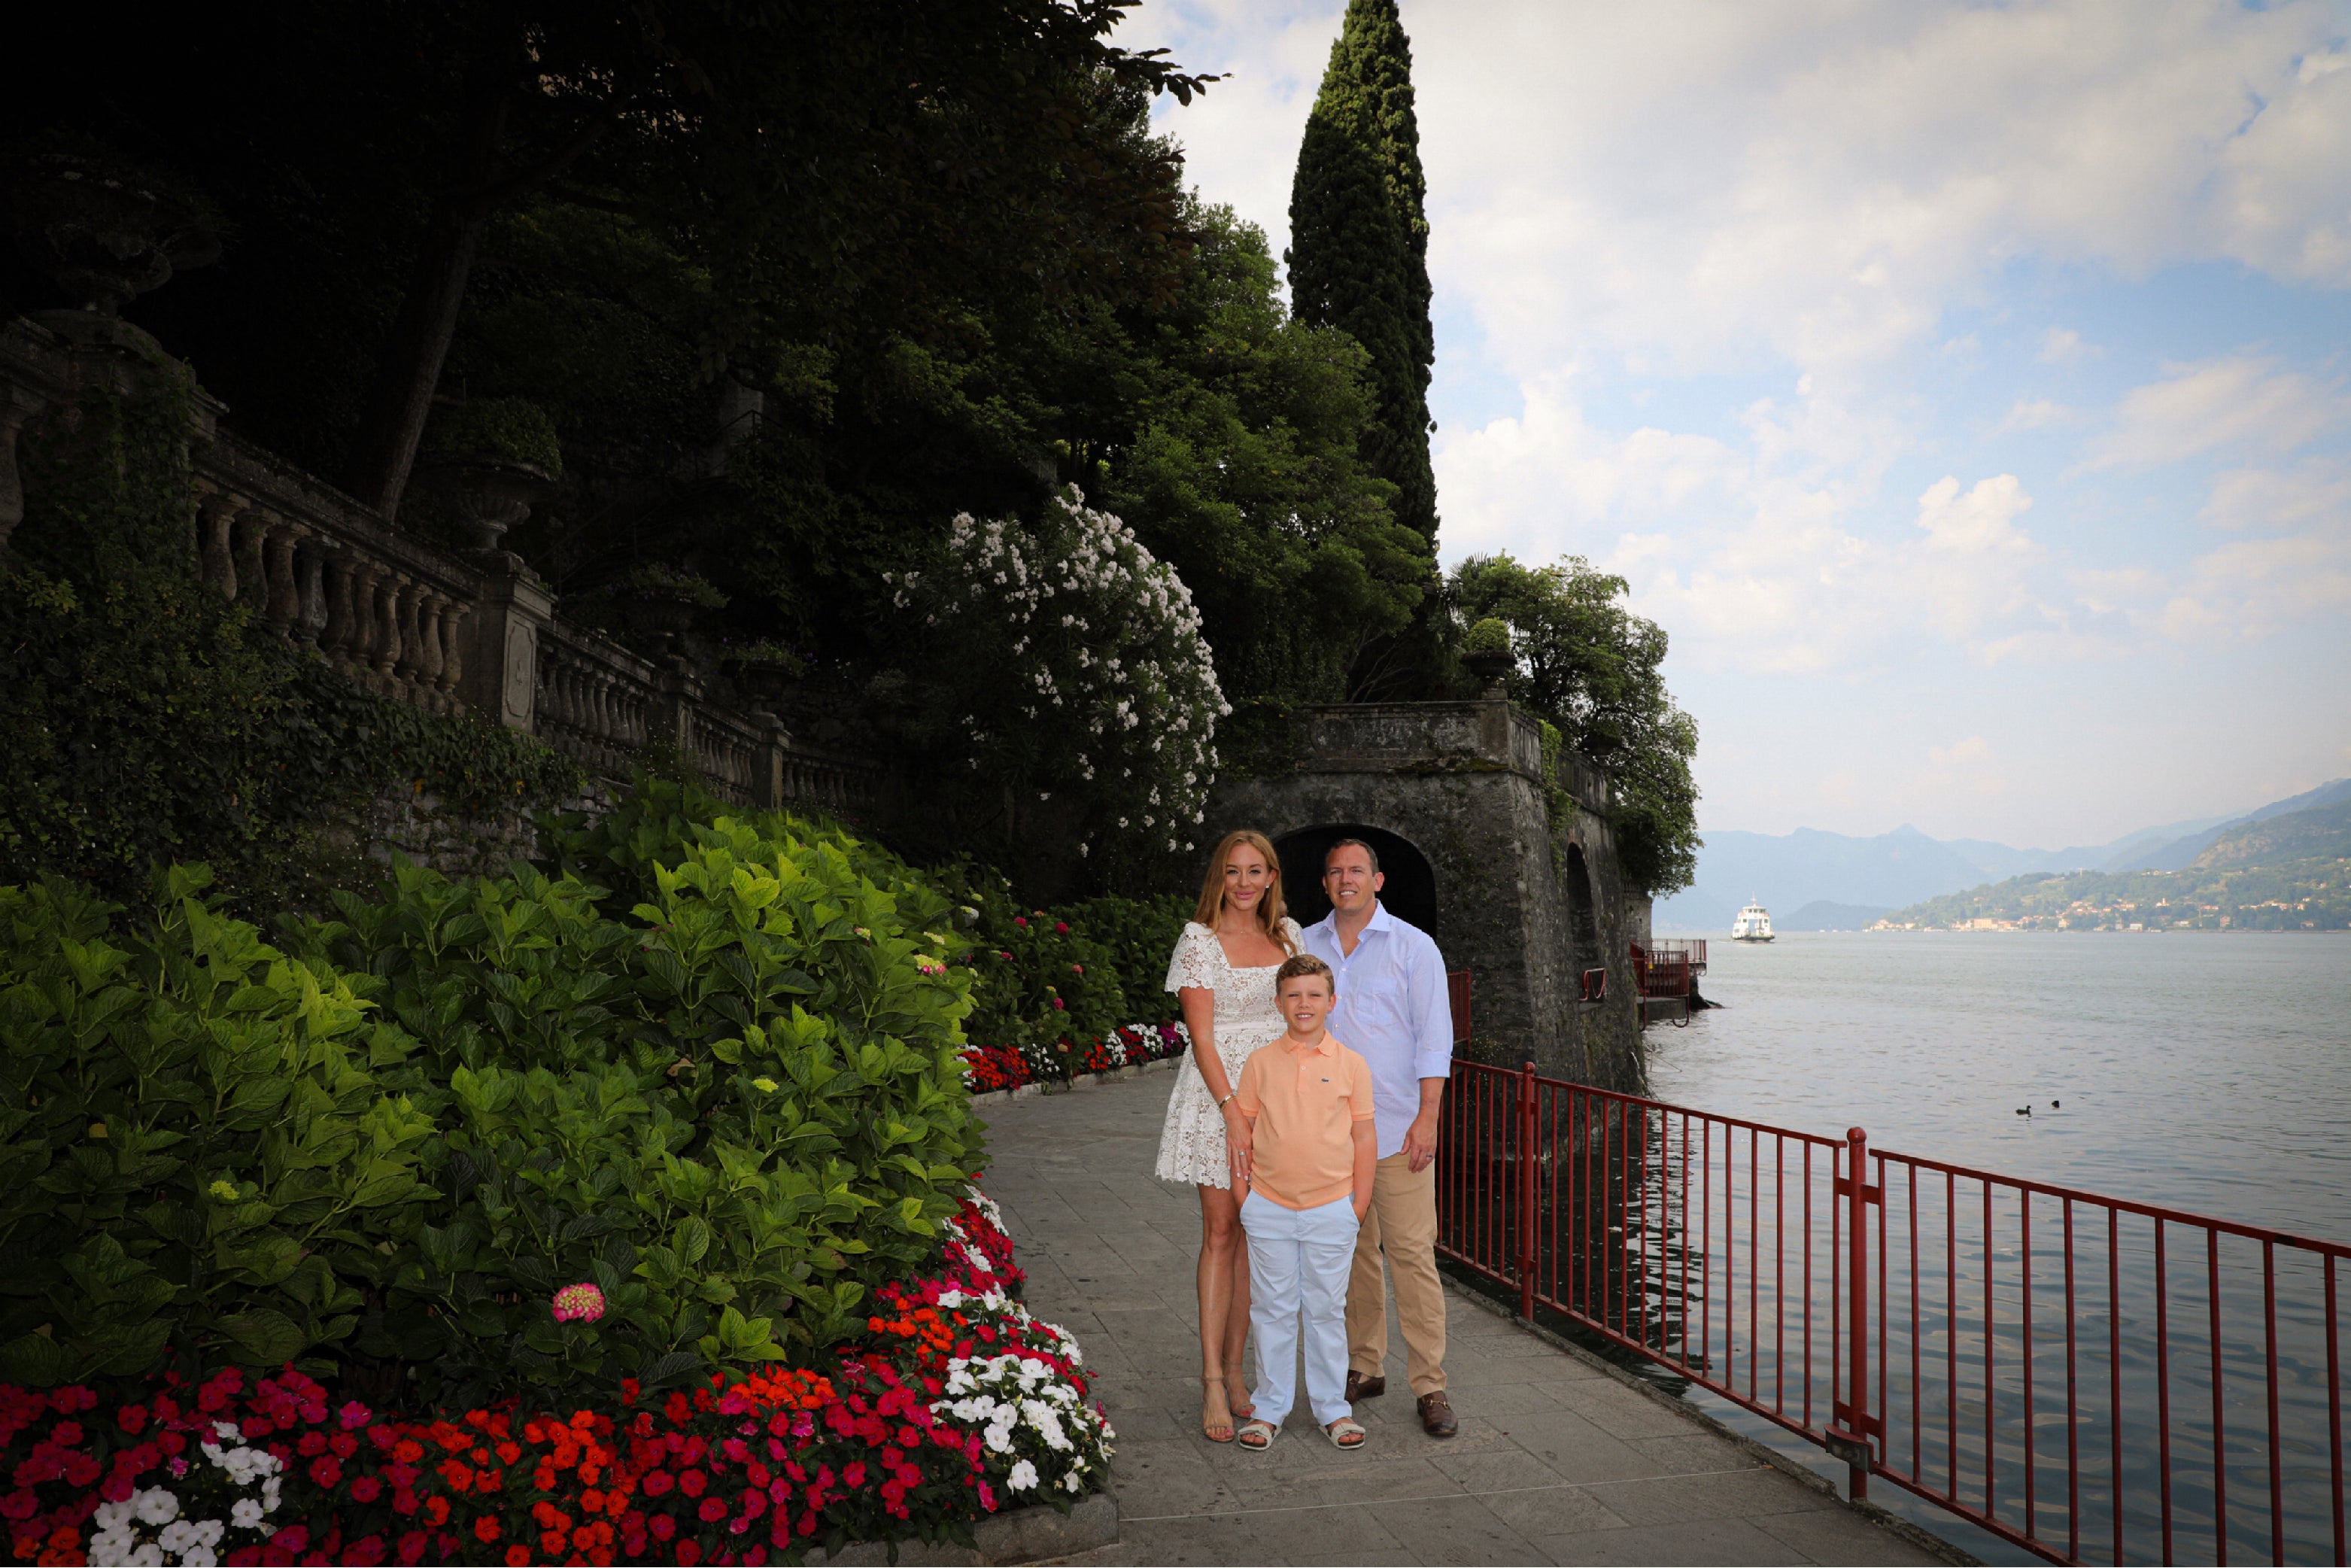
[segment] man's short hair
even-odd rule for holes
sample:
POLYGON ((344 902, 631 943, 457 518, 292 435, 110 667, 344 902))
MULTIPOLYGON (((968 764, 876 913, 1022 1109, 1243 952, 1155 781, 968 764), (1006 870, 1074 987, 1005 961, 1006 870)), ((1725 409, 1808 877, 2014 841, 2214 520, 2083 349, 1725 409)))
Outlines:
POLYGON ((1292 978, 1309 976, 1318 976, 1325 979, 1330 994, 1336 997, 1335 977, 1330 966, 1322 959, 1310 953, 1301 953, 1285 961, 1278 970, 1276 979, 1277 996, 1282 985, 1292 978))
POLYGON ((1340 850, 1350 847, 1361 848, 1364 852, 1371 872, 1376 874, 1380 873, 1380 864, 1377 852, 1371 844, 1358 838, 1344 838, 1332 844, 1326 852, 1324 858, 1324 873, 1328 873, 1331 856, 1340 850))

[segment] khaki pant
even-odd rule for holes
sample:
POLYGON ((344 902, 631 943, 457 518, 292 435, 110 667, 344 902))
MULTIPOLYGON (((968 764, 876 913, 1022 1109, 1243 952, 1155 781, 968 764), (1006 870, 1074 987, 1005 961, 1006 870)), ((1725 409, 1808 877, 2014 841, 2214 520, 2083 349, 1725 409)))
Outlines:
POLYGON ((1434 1251, 1437 1230, 1435 1163, 1415 1175, 1408 1169, 1407 1155, 1401 1152, 1377 1162, 1373 1197, 1358 1234, 1348 1290, 1346 1318, 1350 1368, 1366 1375, 1384 1375, 1388 1333, 1383 1254, 1395 1288, 1399 1322, 1407 1351, 1407 1377, 1416 1397, 1445 1390, 1446 1309, 1434 1251))

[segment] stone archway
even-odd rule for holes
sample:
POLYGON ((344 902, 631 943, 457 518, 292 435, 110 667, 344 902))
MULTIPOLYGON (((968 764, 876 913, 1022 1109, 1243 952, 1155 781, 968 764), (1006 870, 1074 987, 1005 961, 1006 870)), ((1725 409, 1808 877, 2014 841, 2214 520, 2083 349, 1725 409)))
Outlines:
POLYGON ((1322 852, 1340 837, 1359 837, 1378 850, 1388 882, 1382 897, 1399 916, 1429 932, 1448 968, 1474 975, 1479 1037, 1515 1061, 1533 1060, 1551 1074, 1628 1090, 1640 1084, 1639 1021, 1624 955, 1646 925, 1646 900, 1625 890, 1608 823, 1607 778, 1570 754, 1545 761, 1539 726, 1500 700, 1463 703, 1333 705, 1294 709, 1287 746, 1249 769, 1218 780, 1197 838, 1204 847, 1232 828, 1263 831, 1282 854, 1288 904, 1303 924, 1326 913, 1318 881, 1322 852), (1612 978, 1601 1003, 1581 1002, 1583 969, 1604 968, 1612 978), (1553 785, 1566 789, 1574 810, 1562 812, 1550 794, 1553 785))
POLYGON ((1573 971, 1580 977, 1582 972, 1603 966, 1604 961, 1596 904, 1587 860, 1582 845, 1569 842, 1562 873, 1567 901, 1567 925, 1573 971))
POLYGON ((1436 931, 1438 905, 1436 873, 1422 852, 1404 836, 1379 827, 1352 822, 1316 826, 1286 832, 1275 841, 1283 870, 1285 901, 1290 913, 1301 926, 1313 925, 1330 913, 1331 906, 1320 883, 1322 866, 1330 848, 1343 839, 1360 839, 1375 852, 1384 879, 1380 900, 1392 914, 1425 932, 1436 931))

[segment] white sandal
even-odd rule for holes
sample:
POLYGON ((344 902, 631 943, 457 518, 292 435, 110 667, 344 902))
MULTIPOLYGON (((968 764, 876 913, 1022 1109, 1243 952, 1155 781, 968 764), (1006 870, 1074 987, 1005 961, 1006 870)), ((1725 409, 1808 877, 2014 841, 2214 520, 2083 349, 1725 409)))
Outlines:
POLYGON ((1353 1450, 1362 1448, 1367 1440, 1367 1432, 1364 1427, 1350 1416, 1343 1416, 1322 1428, 1334 1446, 1343 1450, 1353 1450))
POLYGON ((1270 1423, 1261 1419, 1252 1418, 1242 1424, 1237 1432, 1237 1441, 1240 1447, 1256 1451, 1261 1451, 1270 1448, 1279 1430, 1270 1423))

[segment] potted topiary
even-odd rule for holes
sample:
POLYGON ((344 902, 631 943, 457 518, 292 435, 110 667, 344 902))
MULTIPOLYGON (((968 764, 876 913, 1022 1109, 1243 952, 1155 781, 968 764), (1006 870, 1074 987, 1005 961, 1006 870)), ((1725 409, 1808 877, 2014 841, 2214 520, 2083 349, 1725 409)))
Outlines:
POLYGON ((698 574, 657 563, 650 563, 635 568, 614 586, 618 599, 632 629, 649 635, 668 638, 689 632, 702 611, 725 607, 728 597, 698 574))
POLYGON ((1465 635, 1461 653, 1462 662, 1485 685, 1485 695, 1490 697, 1501 695, 1502 682, 1515 664, 1510 626, 1503 620, 1489 617, 1477 622, 1465 635))
POLYGON ((562 473, 561 447, 551 418, 537 405, 517 397, 471 400, 443 407, 428 428, 421 472, 468 533, 469 548, 488 552, 499 549, 502 534, 528 517, 533 505, 562 473))
POLYGON ((722 666, 742 700, 758 710, 772 711, 806 671, 806 662, 786 644, 764 639, 747 644, 726 646, 722 652, 722 666))

